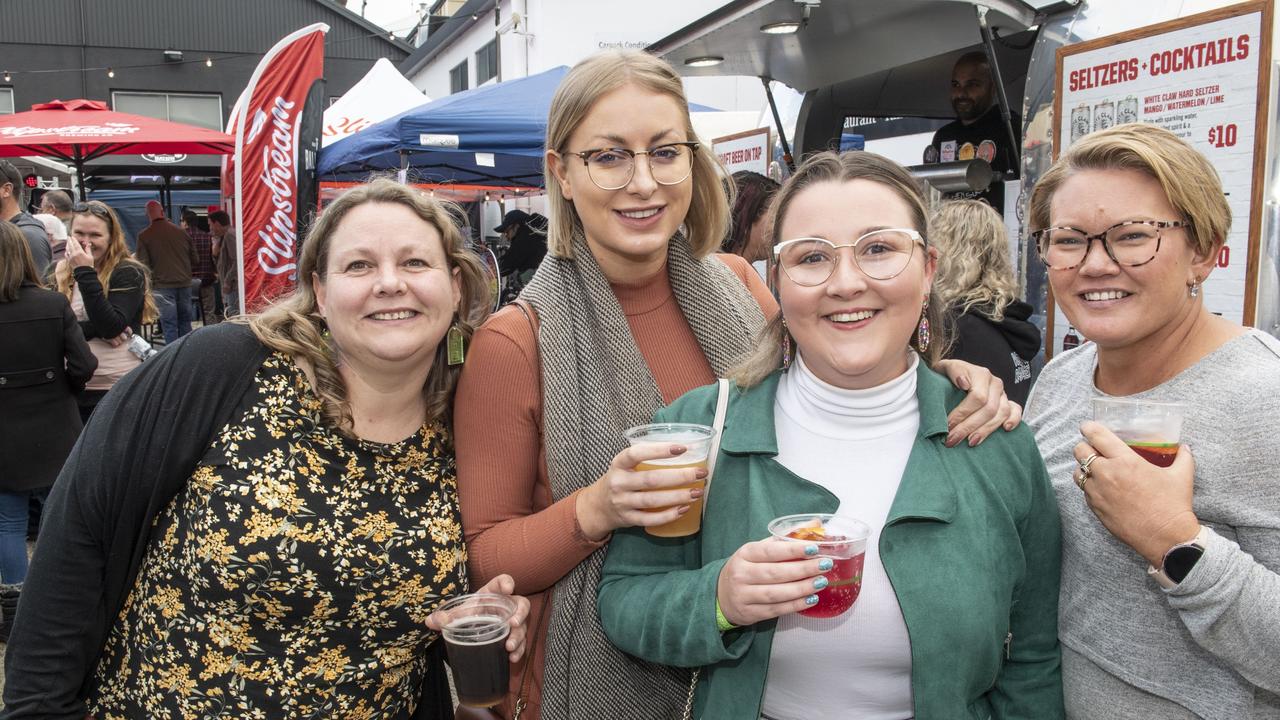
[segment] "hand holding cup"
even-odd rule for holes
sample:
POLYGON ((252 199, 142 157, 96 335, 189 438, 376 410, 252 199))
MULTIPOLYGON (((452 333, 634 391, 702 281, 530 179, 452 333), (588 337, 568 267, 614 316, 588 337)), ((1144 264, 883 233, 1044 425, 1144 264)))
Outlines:
POLYGON ((818 546, 813 543, 788 542, 770 538, 744 544, 729 559, 721 570, 717 584, 717 598, 725 618, 734 625, 743 626, 805 610, 817 604, 817 592, 827 587, 829 581, 823 573, 832 570, 833 562, 830 558, 817 558, 818 546))

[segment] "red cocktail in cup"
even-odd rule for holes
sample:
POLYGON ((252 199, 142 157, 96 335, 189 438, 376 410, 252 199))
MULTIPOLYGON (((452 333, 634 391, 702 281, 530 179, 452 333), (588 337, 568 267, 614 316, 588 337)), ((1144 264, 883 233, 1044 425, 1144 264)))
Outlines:
POLYGON ((1180 403, 1159 402, 1126 398, 1099 397, 1092 400, 1094 420, 1106 426, 1139 455, 1154 465, 1165 467, 1172 465, 1178 452, 1181 428, 1187 406, 1180 403))
POLYGON ((833 569, 824 573, 829 583, 827 587, 817 592, 817 603, 799 613, 810 617, 829 618, 838 616, 850 609, 860 593, 866 546, 870 530, 868 525, 855 519, 832 514, 799 514, 776 518, 767 527, 774 537, 784 541, 818 545, 817 557, 824 557, 833 560, 833 569))

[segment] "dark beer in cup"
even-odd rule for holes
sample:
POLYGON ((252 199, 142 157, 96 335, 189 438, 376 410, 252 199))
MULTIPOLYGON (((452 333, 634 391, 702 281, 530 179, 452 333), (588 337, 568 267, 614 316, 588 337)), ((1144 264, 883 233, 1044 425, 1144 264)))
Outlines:
POLYGON ((461 704, 473 707, 491 707, 501 702, 507 693, 509 681, 509 661, 505 643, 510 630, 508 621, 515 611, 517 605, 509 596, 479 593, 459 597, 448 602, 442 608, 449 618, 442 632, 457 694, 461 704))

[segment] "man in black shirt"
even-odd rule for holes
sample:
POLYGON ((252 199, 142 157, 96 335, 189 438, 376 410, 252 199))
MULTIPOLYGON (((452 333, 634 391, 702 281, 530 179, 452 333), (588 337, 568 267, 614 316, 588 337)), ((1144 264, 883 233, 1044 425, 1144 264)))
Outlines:
MULTIPOLYGON (((949 194, 949 198, 975 198, 985 200, 999 212, 1004 210, 1003 181, 1019 177, 1018 151, 1010 146, 1008 135, 1000 110, 995 101, 995 90, 986 54, 972 51, 960 57, 953 68, 950 95, 957 119, 939 129, 924 153, 924 163, 948 162, 981 158, 990 164, 994 172, 993 182, 985 191, 949 194)), ((1020 144, 1021 119, 1017 113, 1011 113, 1013 128, 1020 144)))

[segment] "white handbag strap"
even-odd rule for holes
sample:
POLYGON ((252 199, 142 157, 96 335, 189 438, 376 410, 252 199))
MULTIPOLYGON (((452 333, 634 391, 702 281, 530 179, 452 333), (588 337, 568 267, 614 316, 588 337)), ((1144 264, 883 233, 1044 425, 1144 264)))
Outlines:
POLYGON ((709 450, 707 462, 707 476, 703 491, 702 512, 704 516, 708 505, 707 501, 712 480, 714 476, 716 463, 727 409, 730 381, 722 378, 718 380, 718 396, 713 425, 714 433, 709 450))

